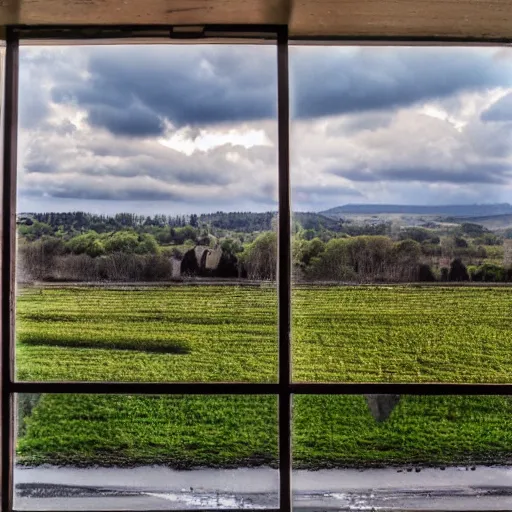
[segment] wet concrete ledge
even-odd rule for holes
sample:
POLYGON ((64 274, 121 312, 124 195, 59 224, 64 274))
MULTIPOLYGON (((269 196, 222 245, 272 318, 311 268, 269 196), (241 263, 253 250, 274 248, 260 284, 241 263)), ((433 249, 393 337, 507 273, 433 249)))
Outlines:
MULTIPOLYGON (((33 468, 18 467, 15 471, 15 509, 21 510, 131 510, 224 509, 228 508, 253 509, 274 508, 278 506, 278 471, 272 468, 206 469, 178 471, 158 466, 149 466, 134 468, 68 468, 48 466, 33 468)), ((409 471, 405 468, 371 469, 360 470, 350 469, 311 471, 300 470, 293 473, 294 504, 297 509, 308 510, 512 510, 512 466, 506 467, 449 467, 444 470, 431 468, 409 471)))

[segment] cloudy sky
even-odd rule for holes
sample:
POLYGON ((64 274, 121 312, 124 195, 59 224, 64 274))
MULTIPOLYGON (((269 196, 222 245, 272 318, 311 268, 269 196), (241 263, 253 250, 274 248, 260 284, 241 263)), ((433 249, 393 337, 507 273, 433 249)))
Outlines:
MULTIPOLYGON (((80 210, 98 212, 181 213, 242 210, 263 211, 276 209, 277 182, 276 51, 272 46, 164 45, 158 46, 22 47, 20 59, 19 212, 80 210)), ((425 204, 512 202, 512 49, 478 48, 291 47, 290 51, 291 107, 291 173, 294 210, 320 210, 347 203, 380 203, 425 204)))

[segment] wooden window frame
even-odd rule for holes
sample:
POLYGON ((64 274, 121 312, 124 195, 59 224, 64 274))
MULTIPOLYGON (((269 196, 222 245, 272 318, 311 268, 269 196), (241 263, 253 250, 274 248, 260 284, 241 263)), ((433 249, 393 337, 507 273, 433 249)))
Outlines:
MULTIPOLYGON (((278 397, 279 489, 279 508, 274 511, 292 512, 291 402, 293 394, 339 394, 350 395, 373 394, 432 395, 512 395, 512 385, 505 384, 369 383, 307 383, 291 382, 291 239, 289 99, 288 41, 288 29, 286 25, 270 26, 216 25, 176 30, 169 26, 61 27, 50 26, 28 27, 7 27, 6 34, 3 109, 3 152, 1 254, 1 377, 1 512, 13 512, 14 430, 14 396, 18 393, 131 394, 257 395, 273 395, 278 397), (262 42, 277 42, 278 155, 279 211, 278 252, 278 328, 279 340, 278 382, 270 384, 260 383, 134 383, 108 382, 19 382, 14 379, 15 305, 16 179, 17 169, 19 40, 67 42, 89 42, 122 41, 126 44, 145 42, 155 37, 164 37, 164 42, 175 40, 194 42, 223 41, 229 43, 258 39, 262 42)), ((335 40, 315 40, 323 44, 421 44, 464 44, 463 40, 452 41, 399 39, 363 38, 359 40, 339 38, 335 40)))

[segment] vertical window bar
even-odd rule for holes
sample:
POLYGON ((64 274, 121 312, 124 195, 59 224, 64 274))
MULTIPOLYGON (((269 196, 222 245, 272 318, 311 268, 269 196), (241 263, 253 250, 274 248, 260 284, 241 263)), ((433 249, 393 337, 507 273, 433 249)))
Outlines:
POLYGON ((16 221, 16 182, 17 148, 18 94, 18 70, 19 42, 17 36, 12 30, 7 29, 6 46, 4 104, 3 181, 2 206, 3 210, 2 227, 2 302, 1 306, 2 328, 1 391, 1 413, 2 483, 1 490, 2 512, 12 511, 13 485, 13 450, 14 446, 13 399, 11 392, 11 383, 13 379, 14 361, 15 279, 16 221))
POLYGON ((278 244, 278 300, 279 328, 279 433, 280 511, 285 512, 291 511, 291 396, 290 392, 291 376, 290 318, 291 280, 291 239, 289 157, 289 97, 288 64, 288 28, 285 26, 278 29, 278 144, 279 202, 278 211, 279 221, 278 244))

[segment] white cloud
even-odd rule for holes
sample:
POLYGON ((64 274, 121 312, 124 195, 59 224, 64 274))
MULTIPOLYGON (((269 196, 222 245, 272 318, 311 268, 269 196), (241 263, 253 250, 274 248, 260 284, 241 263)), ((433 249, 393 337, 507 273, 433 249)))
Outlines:
MULTIPOLYGON (((119 117, 120 105, 104 127, 98 120, 102 109, 121 101, 112 86, 104 97, 101 90, 90 91, 95 102, 96 123, 91 122, 88 101, 77 101, 72 91, 93 77, 88 66, 95 49, 78 50, 23 51, 20 95, 22 120, 19 139, 19 209, 68 209, 74 204, 108 211, 125 210, 173 213, 218 210, 275 210, 277 198, 277 124, 270 107, 261 117, 256 107, 249 108, 246 120, 239 109, 252 98, 245 89, 234 99, 229 96, 234 83, 225 76, 234 73, 237 89, 254 79, 259 51, 251 49, 249 62, 243 51, 227 51, 226 55, 200 50, 199 56, 189 55, 200 64, 192 74, 185 66, 174 78, 182 81, 180 91, 187 90, 188 81, 197 75, 188 105, 193 105, 194 94, 212 80, 217 97, 206 90, 200 101, 211 106, 210 118, 201 121, 202 109, 195 109, 193 123, 182 108, 174 125, 170 116, 174 111, 167 105, 161 124, 146 119, 144 97, 136 117, 119 117), (238 120, 230 122, 218 107, 219 95, 238 120), (124 126, 118 134, 113 128, 119 122, 124 126), (130 127, 139 118, 143 128, 130 127), (59 85, 59 95, 54 94, 54 86, 59 85)), ((293 120, 291 127, 291 174, 295 210, 319 210, 349 202, 407 203, 411 204, 510 201, 512 189, 512 121, 487 122, 483 113, 498 106, 512 91, 506 69, 500 85, 499 71, 504 59, 495 52, 456 52, 452 54, 476 63, 478 72, 489 70, 489 80, 471 75, 471 65, 458 62, 455 70, 466 72, 472 88, 465 88, 460 76, 450 86, 436 83, 448 81, 450 59, 444 58, 441 69, 431 68, 427 84, 417 85, 406 65, 413 62, 410 52, 350 48, 320 51, 305 48, 305 57, 295 75, 308 63, 316 65, 319 75, 305 80, 315 92, 301 91, 302 97, 314 103, 326 90, 337 103, 328 116, 329 96, 304 110, 310 113, 293 120), (360 105, 357 110, 340 100, 339 89, 348 87, 360 105), (393 88, 403 89, 400 77, 413 89, 405 101, 393 88), (328 81, 329 76, 342 79, 341 65, 355 66, 342 82, 328 81), (384 101, 374 102, 380 85, 388 92, 390 106, 384 101)), ((156 68, 149 63, 145 68, 147 83, 151 83, 151 102, 174 85, 168 81, 162 93, 150 75, 156 68)), ((122 78, 99 78, 108 85, 124 83, 123 102, 130 94, 131 71, 122 78)), ((94 70, 95 76, 111 62, 104 56, 94 70)), ((131 59, 116 63, 116 71, 121 74, 131 59)), ((259 105, 268 101, 254 89, 259 105)), ((301 48, 293 50, 292 57, 300 60, 301 48)), ((166 62, 160 49, 157 63, 166 62)), ((260 80, 266 85, 269 71, 260 80)), ((163 80, 167 77, 159 70, 157 76, 163 80)), ((174 55, 174 63, 184 62, 174 55)), ((138 62, 144 54, 138 49, 138 62)), ((435 61, 429 49, 429 62, 435 61)))

